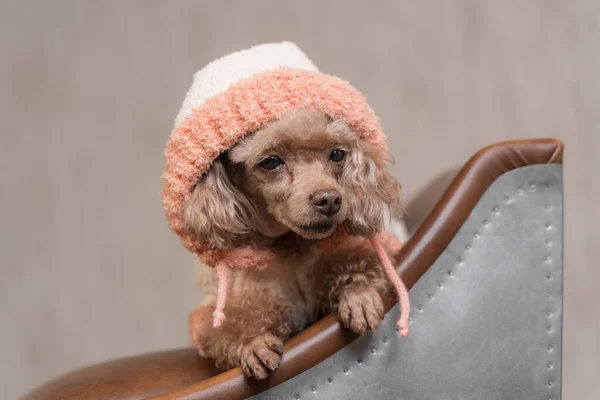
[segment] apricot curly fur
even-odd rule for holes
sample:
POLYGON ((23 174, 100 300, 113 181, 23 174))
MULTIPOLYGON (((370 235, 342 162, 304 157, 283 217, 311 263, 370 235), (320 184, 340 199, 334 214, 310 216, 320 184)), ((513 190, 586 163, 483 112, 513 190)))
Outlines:
MULTIPOLYGON (((190 336, 201 355, 215 360, 216 365, 221 368, 240 366, 246 375, 262 380, 279 365, 283 342, 313 323, 325 313, 336 312, 343 323, 360 334, 375 330, 383 317, 382 297, 390 287, 374 250, 365 240, 348 234, 360 235, 367 238, 383 230, 385 207, 396 217, 401 216, 400 186, 387 170, 390 160, 358 136, 346 122, 332 118, 319 109, 305 109, 291 113, 248 136, 219 158, 196 187, 185 205, 185 223, 202 245, 225 250, 231 246, 264 247, 273 251, 273 258, 264 269, 231 269, 227 302, 223 311, 227 318, 217 330, 210 323, 215 304, 214 268, 198 263, 198 278, 206 297, 200 309, 190 316, 190 336), (337 191, 341 197, 340 210, 330 216, 320 213, 311 200, 311 195, 320 190, 337 191), (276 155, 282 164, 270 170, 260 167, 261 160, 276 155), (335 150, 342 150, 345 155, 342 161, 331 161, 330 154, 335 150), (329 240, 334 246, 322 245, 329 240)), ((399 248, 389 236, 386 241, 389 250, 399 248)))

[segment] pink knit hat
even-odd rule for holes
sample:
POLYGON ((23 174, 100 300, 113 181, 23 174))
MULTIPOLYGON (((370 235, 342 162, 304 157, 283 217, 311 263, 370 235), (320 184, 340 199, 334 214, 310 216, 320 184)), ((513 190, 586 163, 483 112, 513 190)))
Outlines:
MULTIPOLYGON (((353 128, 360 138, 383 152, 387 152, 385 137, 379 120, 362 95, 348 83, 336 77, 320 73, 307 56, 294 43, 284 42, 260 45, 225 56, 212 62, 194 75, 193 83, 175 120, 175 126, 165 150, 166 166, 163 176, 163 204, 170 227, 181 239, 186 248, 199 256, 205 264, 218 267, 220 286, 214 325, 220 325, 226 290, 226 268, 266 268, 274 258, 273 251, 266 249, 245 247, 229 249, 217 249, 200 242, 184 222, 184 205, 202 176, 221 153, 229 149, 248 133, 254 131, 296 109, 307 108, 319 108, 334 118, 343 119, 353 128)), ((398 279, 392 267, 392 274, 398 279)))

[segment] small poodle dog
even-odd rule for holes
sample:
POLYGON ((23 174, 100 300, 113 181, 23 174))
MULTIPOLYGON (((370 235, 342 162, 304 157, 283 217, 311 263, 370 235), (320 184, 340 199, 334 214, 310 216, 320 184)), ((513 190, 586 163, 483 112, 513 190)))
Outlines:
POLYGON ((204 297, 203 304, 190 314, 190 338, 202 356, 213 359, 219 368, 241 367, 246 376, 263 379, 279 366, 284 341, 301 331, 327 313, 335 312, 344 326, 362 335, 377 328, 384 315, 383 296, 390 288, 375 251, 370 247, 349 245, 325 252, 319 251, 319 240, 329 237, 341 225, 352 236, 369 237, 382 229, 386 216, 401 218, 400 186, 385 167, 390 160, 383 160, 381 154, 359 139, 346 122, 333 119, 319 110, 300 110, 288 114, 245 138, 215 161, 185 205, 185 222, 200 240, 216 248, 225 248, 248 243, 272 248, 277 256, 272 265, 264 270, 243 270, 232 272, 226 309, 227 319, 218 329, 211 326, 211 314, 215 307, 216 286, 214 269, 197 263, 197 280, 204 297))

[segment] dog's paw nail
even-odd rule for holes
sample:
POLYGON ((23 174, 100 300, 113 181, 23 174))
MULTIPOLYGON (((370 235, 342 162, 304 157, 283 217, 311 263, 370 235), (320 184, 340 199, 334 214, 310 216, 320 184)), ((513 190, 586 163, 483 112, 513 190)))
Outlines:
POLYGON ((245 376, 250 377, 252 376, 252 372, 251 371, 248 367, 249 366, 243 366, 241 367, 243 372, 245 376))
POLYGON ((283 354, 283 345, 280 339, 274 336, 268 336, 264 339, 264 343, 273 351, 280 355, 283 354))
POLYGON ((281 355, 282 353, 283 355, 283 348, 282 344, 278 343, 271 345, 270 348, 277 353, 281 355))
POLYGON ((268 374, 264 369, 256 369, 253 371, 253 375, 255 379, 260 380, 267 378, 268 374))

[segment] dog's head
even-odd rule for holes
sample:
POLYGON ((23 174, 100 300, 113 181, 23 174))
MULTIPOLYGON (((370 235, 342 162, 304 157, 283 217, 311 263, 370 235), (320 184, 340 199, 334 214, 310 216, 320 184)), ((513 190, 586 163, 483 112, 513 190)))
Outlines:
POLYGON ((388 172, 389 156, 360 140, 350 126, 341 120, 334 120, 320 111, 304 110, 291 113, 247 137, 214 162, 210 170, 203 176, 185 205, 185 221, 201 241, 216 247, 228 247, 249 235, 276 237, 292 231, 304 238, 319 239, 329 236, 340 224, 352 235, 369 236, 382 229, 385 207, 389 209, 392 217, 401 217, 400 185, 388 172))

